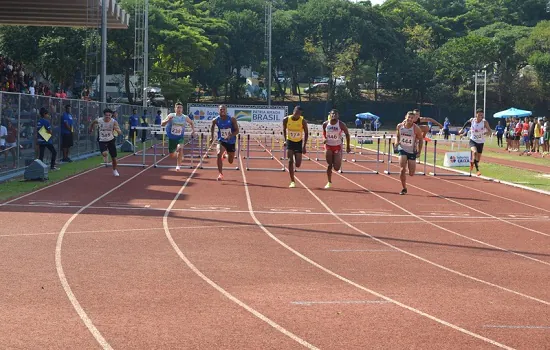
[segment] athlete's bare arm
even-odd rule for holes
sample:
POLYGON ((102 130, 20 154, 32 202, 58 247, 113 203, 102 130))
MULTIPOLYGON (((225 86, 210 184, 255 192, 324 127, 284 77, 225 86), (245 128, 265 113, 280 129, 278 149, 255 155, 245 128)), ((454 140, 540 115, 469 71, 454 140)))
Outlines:
POLYGON ((458 133, 461 135, 462 135, 464 131, 464 127, 465 128, 469 125, 471 126, 472 119, 469 119, 463 126, 459 131, 458 133))
POLYGON ((414 125, 414 130, 418 144, 418 155, 420 155, 423 147, 423 140, 424 142, 423 134, 422 130, 416 124, 412 124, 414 125))
POLYGON ((326 144, 327 141, 326 136, 326 126, 327 128, 328 121, 326 121, 322 124, 323 130, 323 144, 326 144))
POLYGON ((231 121, 233 126, 234 131, 226 138, 229 139, 239 134, 239 127, 237 122, 235 118, 233 117, 231 117, 231 121))
POLYGON ((195 132, 195 128, 193 120, 188 116, 186 116, 186 122, 191 125, 192 130, 193 135, 195 132))
POLYGON ((118 134, 122 134, 122 132, 117 121, 115 119, 113 126, 114 132, 115 130, 118 134))
POLYGON ((214 133, 216 125, 216 119, 214 119, 212 120, 211 129, 211 142, 214 142, 214 133))
POLYGON ((309 134, 307 120, 306 122, 305 117, 302 122, 304 131, 304 135, 303 150, 302 150, 305 155, 306 152, 306 147, 308 139, 309 134))
POLYGON ((443 125, 439 123, 439 122, 432 118, 426 117, 421 117, 419 118, 420 122, 425 122, 423 123, 432 122, 434 124, 438 125, 439 127, 443 127, 443 125))
POLYGON ((341 129, 344 131, 346 138, 346 152, 349 153, 351 152, 351 147, 350 143, 351 143, 349 131, 347 127, 343 122, 340 121, 339 120, 341 129))
POLYGON ((485 134, 487 135, 491 135, 492 131, 492 130, 488 122, 487 121, 487 120, 484 121, 486 132, 485 134))
POLYGON ((283 120, 283 140, 285 143, 286 145, 287 133, 287 129, 286 131, 287 127, 288 117, 285 117, 283 120))
POLYGON ((96 119, 90 124, 89 129, 89 133, 93 133, 92 132, 96 124, 98 124, 98 120, 96 119))
POLYGON ((169 115, 161 122, 161 126, 166 126, 166 125, 169 121, 173 119, 173 115, 169 115))

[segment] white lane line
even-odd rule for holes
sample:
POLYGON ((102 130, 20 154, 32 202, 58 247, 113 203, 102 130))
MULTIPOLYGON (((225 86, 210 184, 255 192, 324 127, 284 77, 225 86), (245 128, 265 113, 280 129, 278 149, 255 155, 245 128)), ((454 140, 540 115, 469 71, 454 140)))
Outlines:
MULTIPOLYGON (((501 348, 510 349, 514 349, 510 347, 455 325, 400 302, 368 288, 342 276, 323 266, 317 263, 288 245, 279 239, 274 235, 258 220, 252 207, 252 203, 242 159, 240 158, 241 168, 249 212, 251 216, 258 226, 271 238, 285 248, 300 258, 330 275, 338 279, 355 287, 410 311, 424 317, 443 325, 491 344, 501 348)), ((315 194, 300 181, 298 177, 294 178, 299 182, 330 212, 333 212, 315 194)), ((386 246, 394 247, 382 241, 386 246)), ((281 163, 275 158, 277 162, 281 163)), ((396 249, 400 250, 399 248, 395 247, 396 249)), ((339 220, 344 221, 337 217, 339 220)), ((351 224, 350 226, 354 228, 351 224)))
POLYGON ((58 276, 64 290, 73 307, 90 332, 103 349, 113 349, 110 345, 93 323, 93 322, 82 307, 73 292, 68 281, 63 269, 61 253, 63 241, 65 235, 68 228, 78 215, 98 201, 100 200, 153 167, 152 165, 151 165, 103 194, 81 208, 67 220, 59 233, 55 250, 55 263, 58 276))
POLYGON ((291 304, 296 305, 302 305, 309 306, 314 305, 341 304, 389 304, 392 302, 385 300, 337 300, 333 301, 295 301, 291 302, 291 304))
POLYGON ((198 169, 198 164, 180 188, 178 192, 166 210, 163 219, 163 226, 165 234, 170 244, 177 254, 193 272, 224 296, 269 325, 278 331, 300 344, 309 349, 318 349, 316 347, 281 326, 269 318, 243 302, 228 292, 201 272, 186 256, 179 247, 172 237, 168 223, 168 218, 171 210, 198 169))
MULTIPOLYGON (((491 248, 505 252, 542 264, 550 266, 550 262, 548 262, 535 258, 529 256, 524 254, 515 252, 508 249, 497 246, 471 237, 464 235, 452 230, 448 229, 422 217, 412 212, 375 192, 368 189, 347 177, 339 173, 335 173, 349 182, 362 189, 389 203, 407 213, 411 216, 418 218, 418 219, 442 230, 452 234, 466 239, 491 248)), ((433 194, 439 196, 436 194, 418 187, 417 188, 425 192, 433 194)), ((496 217, 491 215, 486 215, 501 222, 502 220, 496 217)), ((323 167, 325 167, 317 161, 313 160, 312 161, 323 167)), ((386 175, 390 179, 398 181, 390 176, 386 175)), ((369 168, 358 165, 359 167, 367 169, 369 168)), ((513 224, 520 227, 524 226, 513 224)), ((412 187, 416 187, 417 186, 409 185, 412 187)))
POLYGON ((485 325, 482 327, 487 328, 496 328, 515 329, 550 329, 550 326, 534 326, 524 325, 526 326, 518 325, 485 325))
POLYGON ((393 249, 332 249, 327 251, 331 252, 397 252, 397 250, 393 249))
MULTIPOLYGON (((548 237, 550 237, 550 234, 526 227, 507 220, 493 215, 465 204, 459 202, 443 195, 440 195, 415 185, 409 184, 410 187, 416 188, 422 191, 446 200, 453 203, 469 209, 482 214, 511 225, 548 237)), ((400 182, 400 180, 394 178, 386 174, 381 174, 395 181, 400 182)), ((373 170, 369 168, 356 163, 352 163, 361 168, 373 170)))
MULTIPOLYGON (((84 234, 117 233, 119 233, 164 230, 164 228, 137 228, 133 229, 101 230, 68 231, 67 233, 84 234)), ((190 226, 175 226, 169 228, 174 230, 181 229, 230 228, 245 227, 256 224, 229 224, 227 225, 202 225, 190 226)), ((313 223, 292 223, 270 224, 265 226, 274 228, 283 227, 315 226, 338 225, 342 224, 339 222, 317 222, 313 223)), ((352 222, 355 224, 420 224, 422 225, 426 223, 416 220, 412 221, 360 221, 352 222)), ((0 237, 22 237, 29 236, 52 235, 58 235, 60 232, 39 232, 37 233, 32 233, 0 235, 0 237)), ((435 220, 434 222, 445 223, 478 223, 480 220, 447 220, 439 221, 435 220)), ((490 218, 486 218, 486 221, 494 221, 490 218)))

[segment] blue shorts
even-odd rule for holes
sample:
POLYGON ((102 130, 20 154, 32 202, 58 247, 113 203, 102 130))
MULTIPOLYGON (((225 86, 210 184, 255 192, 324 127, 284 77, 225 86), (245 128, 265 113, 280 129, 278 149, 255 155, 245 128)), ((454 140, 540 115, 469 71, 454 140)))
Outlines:
POLYGON ((408 160, 416 160, 417 156, 416 153, 409 153, 405 151, 400 149, 399 151, 399 155, 402 156, 406 156, 408 160))

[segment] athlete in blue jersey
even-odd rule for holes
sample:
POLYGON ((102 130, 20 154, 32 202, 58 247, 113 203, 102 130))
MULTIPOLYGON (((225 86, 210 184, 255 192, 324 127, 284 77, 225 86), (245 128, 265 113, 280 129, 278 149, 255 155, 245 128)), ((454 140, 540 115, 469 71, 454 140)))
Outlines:
POLYGON ((183 114, 183 104, 179 102, 175 104, 175 113, 171 113, 162 121, 161 126, 166 126, 166 134, 168 138, 168 145, 170 156, 172 158, 177 156, 177 160, 176 171, 179 171, 183 158, 183 150, 184 132, 186 123, 189 123, 192 129, 192 135, 195 135, 194 123, 189 117, 183 114))
POLYGON ((216 118, 212 120, 211 131, 211 139, 213 144, 217 139, 217 164, 219 172, 218 181, 223 180, 223 165, 222 158, 225 152, 228 156, 228 161, 231 165, 234 159, 236 147, 236 139, 239 132, 239 128, 236 119, 227 114, 227 107, 224 105, 219 105, 219 114, 216 118), (216 126, 218 129, 217 138, 214 138, 214 133, 216 126))

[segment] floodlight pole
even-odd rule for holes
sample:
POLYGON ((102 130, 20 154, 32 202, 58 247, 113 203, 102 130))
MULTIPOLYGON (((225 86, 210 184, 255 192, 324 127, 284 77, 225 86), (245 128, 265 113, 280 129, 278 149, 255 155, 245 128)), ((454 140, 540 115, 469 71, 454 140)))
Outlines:
POLYGON ((107 13, 108 9, 107 0, 102 0, 101 3, 101 61, 100 84, 100 94, 102 103, 106 103, 106 75, 107 57, 107 13))
POLYGON ((272 37, 271 39, 272 33, 272 0, 267 0, 268 12, 268 72, 267 95, 267 102, 268 106, 271 106, 271 94, 272 74, 271 76, 272 68, 272 37))
POLYGON ((478 85, 477 78, 478 72, 476 69, 474 76, 474 117, 476 116, 477 104, 477 83, 478 85))
POLYGON ((486 112, 486 106, 487 98, 486 100, 487 84, 487 66, 488 65, 484 66, 484 103, 483 110, 485 114, 486 112))
POLYGON ((147 99, 148 77, 148 22, 149 4, 149 0, 144 0, 145 4, 144 9, 144 33, 143 66, 143 99, 142 104, 145 109, 147 106, 147 99))

